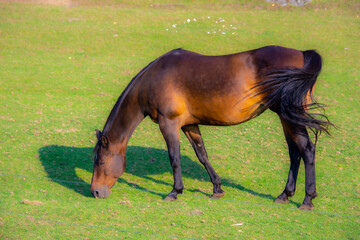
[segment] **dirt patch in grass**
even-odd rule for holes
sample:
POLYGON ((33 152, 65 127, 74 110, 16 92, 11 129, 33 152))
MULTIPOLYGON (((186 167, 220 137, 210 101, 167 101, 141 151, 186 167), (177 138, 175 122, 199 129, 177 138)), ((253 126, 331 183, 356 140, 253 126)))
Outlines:
POLYGON ((43 204, 41 201, 31 201, 26 199, 22 201, 22 204, 30 205, 34 205, 39 206, 43 204))

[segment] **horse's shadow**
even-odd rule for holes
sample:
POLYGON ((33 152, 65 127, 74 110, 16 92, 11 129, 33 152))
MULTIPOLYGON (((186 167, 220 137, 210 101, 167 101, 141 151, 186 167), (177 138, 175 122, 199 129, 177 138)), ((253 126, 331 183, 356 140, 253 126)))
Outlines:
MULTIPOLYGON (((82 170, 92 172, 93 164, 91 160, 92 156, 92 148, 81 148, 53 145, 49 145, 39 149, 39 156, 42 164, 50 179, 87 197, 91 197, 90 187, 83 187, 84 184, 89 185, 82 178, 78 177, 77 171, 82 170)), ((133 146, 128 146, 126 155, 127 159, 127 168, 125 172, 158 184, 168 185, 170 192, 173 183, 153 178, 152 175, 162 174, 166 172, 171 172, 171 168, 169 163, 167 150, 133 146)), ((200 181, 207 181, 211 184, 208 174, 203 166, 186 156, 182 156, 181 163, 183 176, 186 178, 196 179, 200 181)), ((245 187, 240 184, 234 183, 230 179, 222 178, 222 185, 240 190, 262 198, 274 200, 276 198, 271 195, 260 193, 245 187)), ((123 178, 119 178, 118 182, 127 184, 131 187, 135 187, 158 195, 165 198, 165 194, 150 190, 136 184, 128 182, 123 178)), ((199 192, 209 197, 211 193, 205 193, 198 189, 185 189, 191 192, 199 192)))

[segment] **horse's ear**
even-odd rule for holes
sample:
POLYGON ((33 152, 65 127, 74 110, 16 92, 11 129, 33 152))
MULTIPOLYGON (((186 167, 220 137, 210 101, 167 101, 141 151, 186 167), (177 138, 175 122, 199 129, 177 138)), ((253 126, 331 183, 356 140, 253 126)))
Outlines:
POLYGON ((96 129, 95 132, 96 130, 96 135, 99 141, 101 141, 101 145, 106 148, 108 147, 108 140, 106 136, 104 135, 103 134, 100 130, 96 129))
POLYGON ((96 129, 95 132, 96 130, 96 135, 97 139, 100 139, 100 137, 102 134, 102 132, 100 130, 96 129))
POLYGON ((106 136, 102 135, 101 135, 100 139, 103 147, 107 148, 108 146, 108 140, 106 136))

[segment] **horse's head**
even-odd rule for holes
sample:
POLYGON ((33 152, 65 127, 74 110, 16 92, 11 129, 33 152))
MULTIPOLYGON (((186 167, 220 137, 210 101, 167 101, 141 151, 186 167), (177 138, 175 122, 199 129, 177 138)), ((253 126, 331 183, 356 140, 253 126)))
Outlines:
POLYGON ((111 192, 110 188, 111 189, 116 182, 119 177, 124 173, 126 166, 125 152, 119 150, 116 146, 111 144, 108 139, 103 133, 98 130, 96 130, 98 141, 94 149, 95 156, 94 161, 93 174, 91 186, 91 191, 94 197, 99 198, 107 198, 111 192))

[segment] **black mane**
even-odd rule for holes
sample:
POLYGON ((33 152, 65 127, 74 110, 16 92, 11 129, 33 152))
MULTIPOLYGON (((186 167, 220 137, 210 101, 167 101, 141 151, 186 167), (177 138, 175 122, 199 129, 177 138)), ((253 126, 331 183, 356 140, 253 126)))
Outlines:
POLYGON ((153 62, 151 62, 144 68, 134 77, 132 79, 130 82, 121 94, 110 113, 102 131, 103 135, 107 136, 109 129, 113 122, 115 118, 118 113, 119 108, 125 97, 128 93, 133 87, 135 82, 146 70, 153 62))

